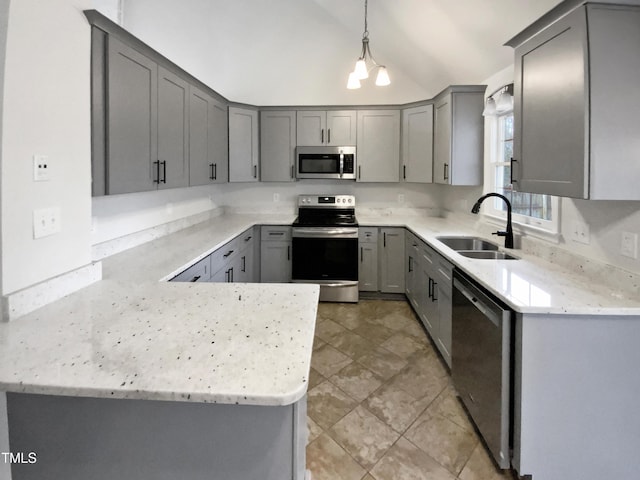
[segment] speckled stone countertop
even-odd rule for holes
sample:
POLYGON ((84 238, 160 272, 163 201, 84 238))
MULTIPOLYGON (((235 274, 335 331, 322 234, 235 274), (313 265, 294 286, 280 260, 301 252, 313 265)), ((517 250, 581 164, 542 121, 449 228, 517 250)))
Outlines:
POLYGON ((370 216, 358 214, 359 226, 392 226, 406 227, 426 242, 450 262, 464 271, 516 311, 524 314, 563 315, 577 315, 640 316, 640 297, 608 288, 605 278, 593 278, 582 273, 580 265, 576 264, 573 271, 517 249, 513 250, 503 249, 504 238, 487 238, 473 230, 473 224, 443 218, 408 215, 380 215, 370 216), (449 236, 447 235, 480 236, 499 246, 501 251, 506 251, 519 258, 518 260, 495 260, 475 259, 464 257, 437 240, 437 236, 449 236))
POLYGON ((315 285, 277 284, 171 283, 158 281, 222 245, 254 224, 291 224, 293 216, 243 216, 219 217, 105 259, 103 280, 10 323, 0 324, 0 391, 63 395, 261 405, 288 405, 298 400, 306 394, 315 326, 319 288, 315 285))
MULTIPOLYGON (((103 280, 10 323, 0 324, 0 391, 103 397, 271 405, 287 405, 300 399, 306 393, 319 291, 316 285, 286 284, 169 283, 165 281, 256 224, 288 225, 295 219, 295 215, 231 214, 221 216, 103 259, 103 280)), ((520 260, 475 260, 461 256, 437 240, 439 235, 477 235, 471 223, 421 215, 358 214, 359 225, 407 227, 515 310, 526 315, 640 315, 640 299, 608 290, 602 283, 519 250, 512 251, 520 260)))

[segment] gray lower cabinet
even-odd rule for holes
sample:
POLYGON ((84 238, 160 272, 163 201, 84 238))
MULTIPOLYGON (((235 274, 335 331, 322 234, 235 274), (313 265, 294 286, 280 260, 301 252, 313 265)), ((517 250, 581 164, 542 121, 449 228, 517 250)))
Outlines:
POLYGON ((189 92, 189 185, 194 186, 228 182, 228 118, 227 105, 202 90, 191 85, 189 92))
POLYGON ((640 7, 634 6, 588 4, 579 7, 551 24, 536 24, 534 31, 526 30, 507 43, 515 49, 513 183, 519 191, 587 199, 612 200, 640 200, 640 190, 637 186, 638 159, 637 138, 637 114, 640 109, 640 96, 636 93, 640 69, 638 50, 640 43, 640 7))
POLYGON ((260 281, 263 283, 287 283, 291 281, 292 272, 291 255, 291 227, 287 226, 261 226, 260 271, 260 281))
POLYGON ((380 248, 379 260, 380 262, 380 273, 379 290, 384 293, 405 293, 405 271, 404 267, 405 249, 405 228, 381 228, 379 232, 379 237, 378 241, 380 248))
POLYGON ((258 116, 258 111, 249 109, 234 107, 229 107, 229 182, 259 182, 259 169, 258 165, 259 155, 258 116))
POLYGON ((286 182, 295 181, 295 166, 296 128, 296 111, 261 111, 260 116, 260 165, 261 181, 278 182, 286 182))
POLYGON ((424 242, 411 233, 407 231, 405 268, 406 292, 407 297, 447 364, 451 367, 452 293, 452 279, 453 265, 424 242))
POLYGON ((158 68, 156 63, 111 35, 107 40, 106 84, 107 96, 107 136, 106 181, 105 194, 118 194, 153 190, 157 188, 157 170, 154 163, 158 161, 158 68))
POLYGON ((400 110, 366 110, 368 111, 357 111, 357 182, 398 182, 400 165, 400 110))
POLYGON ((360 291, 374 292, 378 291, 378 227, 359 227, 359 258, 358 281, 360 291))
POLYGON ((486 86, 474 86, 449 87, 438 95, 434 102, 434 135, 433 178, 435 183, 454 185, 481 185, 483 181, 484 129, 484 118, 482 114, 484 106, 484 94, 486 86))
POLYGON ((433 105, 429 104, 402 110, 401 151, 401 159, 402 163, 401 180, 405 182, 418 183, 432 183, 433 179, 433 105))
POLYGON ((210 256, 208 256, 201 260, 173 278, 171 281, 180 282, 207 282, 211 281, 211 261, 210 256))
POLYGON ((158 73, 158 159, 154 163, 156 167, 155 177, 159 189, 181 187, 186 187, 189 183, 189 168, 188 147, 189 125, 188 107, 189 97, 189 86, 187 82, 159 65, 158 73))

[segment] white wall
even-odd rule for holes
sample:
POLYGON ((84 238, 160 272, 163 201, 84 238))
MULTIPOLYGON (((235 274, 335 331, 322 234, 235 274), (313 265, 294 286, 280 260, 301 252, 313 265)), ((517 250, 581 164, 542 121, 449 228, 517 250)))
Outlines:
POLYGON ((2 293, 7 294, 90 263, 90 207, 90 27, 81 10, 90 8, 89 0, 16 0, 10 3, 3 98, 1 159, 2 259, 2 293), (53 206, 60 207, 62 230, 58 235, 33 240, 33 210, 53 206), (53 177, 49 182, 33 182, 33 154, 48 155, 53 177))

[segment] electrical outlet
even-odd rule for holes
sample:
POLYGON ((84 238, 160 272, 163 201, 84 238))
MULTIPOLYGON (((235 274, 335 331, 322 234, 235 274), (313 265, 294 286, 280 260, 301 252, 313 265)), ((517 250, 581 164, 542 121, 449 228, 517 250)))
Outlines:
POLYGON ((58 233, 61 231, 61 222, 60 207, 51 207, 49 208, 34 210, 33 217, 34 239, 40 238, 58 233))
POLYGON ((638 235, 634 233, 623 231, 622 233, 621 246, 620 251, 621 255, 635 259, 639 258, 638 257, 637 245, 638 235))
POLYGON ((279 193, 274 193, 273 196, 273 202, 279 202, 280 198, 279 193))
POLYGON ((50 162, 48 156, 44 155, 33 155, 33 171, 34 181, 38 182, 45 181, 49 181, 51 178, 51 167, 50 162))
POLYGON ((397 196, 398 202, 399 204, 403 204, 405 201, 405 195, 403 194, 398 194, 398 198, 397 196))
POLYGON ((575 221, 573 225, 572 234, 572 239, 579 243, 586 244, 586 245, 590 244, 590 231, 589 226, 587 223, 579 221, 575 221))

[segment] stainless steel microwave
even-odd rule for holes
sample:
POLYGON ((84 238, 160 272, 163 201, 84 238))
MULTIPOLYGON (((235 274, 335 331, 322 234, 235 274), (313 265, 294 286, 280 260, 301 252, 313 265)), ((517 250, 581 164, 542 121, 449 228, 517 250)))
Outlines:
POLYGON ((308 147, 296 147, 296 178, 301 179, 337 179, 356 180, 356 146, 336 147, 330 146, 308 147))

